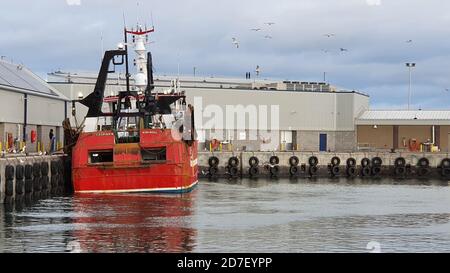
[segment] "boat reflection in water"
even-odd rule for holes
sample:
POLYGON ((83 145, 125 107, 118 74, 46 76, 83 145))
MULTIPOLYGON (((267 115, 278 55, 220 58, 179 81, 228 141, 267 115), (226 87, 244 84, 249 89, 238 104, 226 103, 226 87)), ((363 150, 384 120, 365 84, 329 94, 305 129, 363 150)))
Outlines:
POLYGON ((73 241, 68 242, 66 250, 74 252, 191 252, 195 246, 196 231, 192 226, 196 191, 183 195, 122 194, 78 194, 73 197, 73 208, 75 215, 75 228, 72 235, 73 241))

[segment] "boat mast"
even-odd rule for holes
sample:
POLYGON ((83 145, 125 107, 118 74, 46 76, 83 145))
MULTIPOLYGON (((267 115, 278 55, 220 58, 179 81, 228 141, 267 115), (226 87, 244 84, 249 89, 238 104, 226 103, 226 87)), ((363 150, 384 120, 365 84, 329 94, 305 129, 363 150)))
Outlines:
POLYGON ((128 41, 127 34, 128 32, 125 25, 124 29, 124 33, 125 51, 125 57, 126 75, 126 91, 129 92, 130 92, 130 81, 129 66, 128 49, 128 41))

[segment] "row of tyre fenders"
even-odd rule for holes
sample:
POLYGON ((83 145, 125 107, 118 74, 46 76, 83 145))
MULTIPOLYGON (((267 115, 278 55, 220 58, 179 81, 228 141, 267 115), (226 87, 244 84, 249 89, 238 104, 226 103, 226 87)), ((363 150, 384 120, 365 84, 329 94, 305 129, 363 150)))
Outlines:
MULTIPOLYGON (((383 162, 380 157, 375 157, 371 159, 367 158, 363 158, 360 163, 361 167, 358 172, 357 162, 355 158, 349 158, 346 160, 345 175, 351 178, 359 176, 364 177, 376 177, 380 176, 382 172, 383 162)), ((289 157, 289 175, 293 177, 297 176, 300 172, 305 173, 312 177, 317 175, 319 169, 318 165, 320 160, 315 156, 311 156, 308 160, 309 166, 302 164, 299 167, 300 159, 296 156, 289 157)), ((403 177, 411 173, 412 168, 411 164, 407 164, 405 158, 399 157, 394 160, 394 175, 398 177, 403 177)), ((237 178, 239 175, 239 167, 240 161, 238 157, 232 155, 229 159, 225 168, 226 174, 231 178, 237 178)), ((276 178, 280 174, 279 157, 274 155, 269 158, 269 163, 262 166, 267 169, 272 178, 276 178)), ((425 157, 418 160, 416 172, 417 176, 422 177, 426 177, 431 174, 430 161, 425 157)), ((341 175, 341 159, 336 156, 331 159, 327 166, 328 172, 331 177, 336 177, 341 175)), ((210 178, 217 178, 219 171, 219 158, 215 156, 211 156, 208 160, 209 167, 207 174, 210 178)), ((253 177, 257 177, 260 172, 260 161, 255 155, 249 158, 248 176, 253 177)), ((450 159, 445 157, 437 168, 439 175, 444 178, 450 179, 450 159)))
POLYGON ((32 194, 38 192, 50 191, 51 194, 56 195, 61 195, 64 191, 64 165, 62 161, 58 160, 53 160, 49 166, 48 162, 43 162, 31 164, 12 166, 14 165, 9 165, 5 166, 5 203, 9 203, 13 198, 19 198, 26 194, 32 194))

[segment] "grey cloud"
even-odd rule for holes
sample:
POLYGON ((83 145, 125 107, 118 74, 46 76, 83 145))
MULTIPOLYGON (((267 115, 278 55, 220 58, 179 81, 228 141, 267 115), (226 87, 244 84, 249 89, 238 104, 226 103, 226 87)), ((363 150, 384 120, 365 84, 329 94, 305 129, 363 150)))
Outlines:
POLYGON ((360 90, 371 95, 373 107, 388 108, 402 108, 407 101, 408 75, 404 63, 411 60, 419 63, 413 74, 414 88, 414 106, 426 108, 447 108, 450 96, 442 90, 450 87, 449 67, 450 42, 447 38, 450 34, 450 2, 441 0, 383 0, 381 6, 369 6, 366 0, 285 0, 278 1, 254 0, 194 0, 140 1, 139 9, 134 1, 114 0, 110 1, 92 0, 81 0, 81 6, 68 6, 65 0, 13 1, 4 0, 0 12, 0 53, 22 62, 42 75, 56 69, 97 71, 101 56, 100 33, 103 32, 105 49, 114 48, 121 39, 123 23, 122 13, 125 12, 128 26, 134 25, 137 17, 149 24, 152 11, 157 31, 150 37, 155 43, 151 45, 158 73, 175 74, 179 62, 181 72, 190 74, 195 66, 198 72, 205 75, 219 75, 240 77, 260 64, 263 77, 283 79, 320 81, 325 70, 328 74, 328 79, 338 86, 360 90), (241 46, 237 50, 231 43, 232 36, 238 38, 241 46), (249 30, 255 27, 262 27, 262 31, 257 33, 249 30), (337 37, 325 38, 325 33, 335 33, 337 37), (349 52, 339 53, 339 47, 349 48, 349 52), (277 22, 272 27, 263 24, 268 21, 277 22), (274 39, 263 39, 268 33, 274 39), (328 54, 322 53, 322 49, 331 50, 328 54), (411 45, 404 42, 410 39, 414 40, 411 45))

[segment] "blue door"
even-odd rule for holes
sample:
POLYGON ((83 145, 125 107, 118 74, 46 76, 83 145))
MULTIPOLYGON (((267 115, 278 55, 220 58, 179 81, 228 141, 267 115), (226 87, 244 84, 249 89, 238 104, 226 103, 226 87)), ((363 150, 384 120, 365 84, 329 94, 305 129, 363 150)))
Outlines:
POLYGON ((327 150, 327 134, 320 134, 319 145, 319 151, 324 152, 328 151, 327 150))

